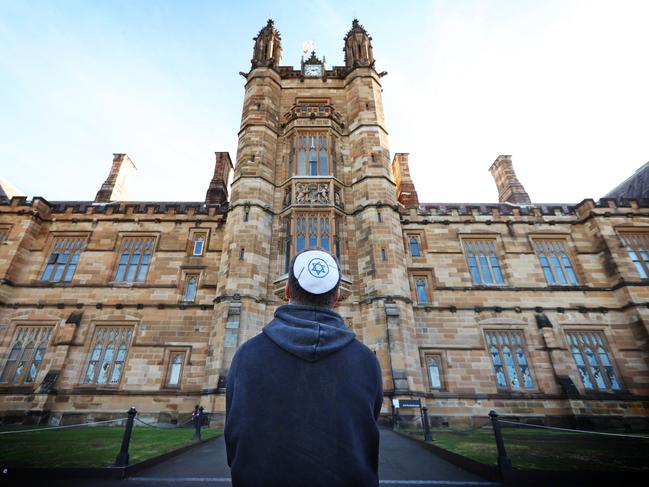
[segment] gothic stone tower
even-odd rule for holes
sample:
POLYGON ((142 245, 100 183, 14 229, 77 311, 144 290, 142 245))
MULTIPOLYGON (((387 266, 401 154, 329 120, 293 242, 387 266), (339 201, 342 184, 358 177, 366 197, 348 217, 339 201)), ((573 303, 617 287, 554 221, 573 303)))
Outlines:
MULTIPOLYGON (((385 391, 410 390, 421 379, 418 365, 405 255, 381 96, 381 73, 376 72, 370 36, 356 19, 344 40, 345 66, 326 67, 314 52, 297 69, 280 65, 281 37, 270 19, 256 38, 250 72, 241 74, 246 78, 244 101, 228 218, 226 223, 213 330, 210 347, 213 351, 209 387, 221 387, 234 352, 238 345, 257 334, 282 302, 289 259, 302 249, 316 247, 328 250, 339 257, 343 273, 343 300, 337 309, 360 339, 376 352, 383 366, 385 391)), ((222 396, 216 395, 213 410, 222 410, 222 396)))

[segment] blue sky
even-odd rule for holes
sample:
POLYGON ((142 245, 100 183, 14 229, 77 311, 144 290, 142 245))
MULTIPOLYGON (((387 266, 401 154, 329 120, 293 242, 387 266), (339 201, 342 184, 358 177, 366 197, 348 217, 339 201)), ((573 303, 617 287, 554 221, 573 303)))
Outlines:
POLYGON ((313 1, 271 2, 161 1, 0 1, 0 175, 29 196, 39 195, 51 200, 91 200, 107 175, 113 152, 127 152, 139 168, 128 188, 132 200, 202 200, 212 174, 214 150, 236 153, 244 80, 237 72, 248 71, 254 36, 272 15, 283 38, 283 64, 298 66, 303 41, 312 39, 329 66, 342 64, 342 39, 356 16, 372 35, 377 68, 390 73, 383 79, 385 112, 392 153, 409 151, 412 171, 422 202, 497 201, 497 190, 487 170, 498 154, 511 154, 519 177, 534 202, 577 202, 586 197, 598 198, 649 160, 649 66, 646 55, 649 1, 521 1, 335 2, 313 1))

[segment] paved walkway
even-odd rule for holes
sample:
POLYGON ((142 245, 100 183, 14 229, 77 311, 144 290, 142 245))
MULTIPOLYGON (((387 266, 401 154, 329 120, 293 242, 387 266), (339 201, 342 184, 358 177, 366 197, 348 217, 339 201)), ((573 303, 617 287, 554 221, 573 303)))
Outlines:
MULTIPOLYGON (((408 439, 402 437, 388 429, 381 429, 380 457, 379 476, 381 485, 425 485, 462 487, 467 486, 484 487, 499 485, 484 480, 442 459, 408 439)), ((194 487, 211 485, 217 487, 231 485, 226 458, 224 439, 223 437, 191 450, 121 481, 96 481, 55 483, 54 485, 106 487, 142 487, 165 486, 194 487)))

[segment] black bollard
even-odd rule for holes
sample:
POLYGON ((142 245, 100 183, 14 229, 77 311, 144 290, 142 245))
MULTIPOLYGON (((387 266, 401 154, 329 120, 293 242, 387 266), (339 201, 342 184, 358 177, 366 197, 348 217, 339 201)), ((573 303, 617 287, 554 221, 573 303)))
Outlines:
POLYGON ((508 457, 505 448, 503 439, 502 434, 498 420, 498 415, 495 410, 491 410, 489 414, 492 422, 492 426, 494 431, 498 454, 498 464, 501 475, 505 478, 505 473, 512 469, 511 461, 508 457))
POLYGON ((120 451, 116 458, 115 466, 119 467, 123 467, 128 466, 129 462, 129 453, 128 453, 131 436, 134 423, 134 419, 137 413, 135 407, 131 407, 128 412, 128 417, 123 437, 120 451))
POLYGON ((431 441, 433 440, 432 435, 429 424, 428 415, 428 408, 425 406, 422 407, 423 412, 424 428, 424 441, 431 441))
POLYGON ((194 422, 195 432, 193 439, 198 441, 202 441, 201 434, 201 430, 204 407, 200 406, 197 413, 194 418, 194 422))

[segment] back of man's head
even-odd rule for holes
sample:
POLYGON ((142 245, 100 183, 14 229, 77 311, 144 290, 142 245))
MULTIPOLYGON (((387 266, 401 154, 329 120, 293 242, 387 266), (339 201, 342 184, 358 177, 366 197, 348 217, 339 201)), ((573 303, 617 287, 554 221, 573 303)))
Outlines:
POLYGON ((336 258, 323 250, 312 249, 299 252, 290 262, 288 275, 287 294, 291 304, 307 305, 321 307, 333 307, 337 301, 341 275, 339 263, 336 258))

